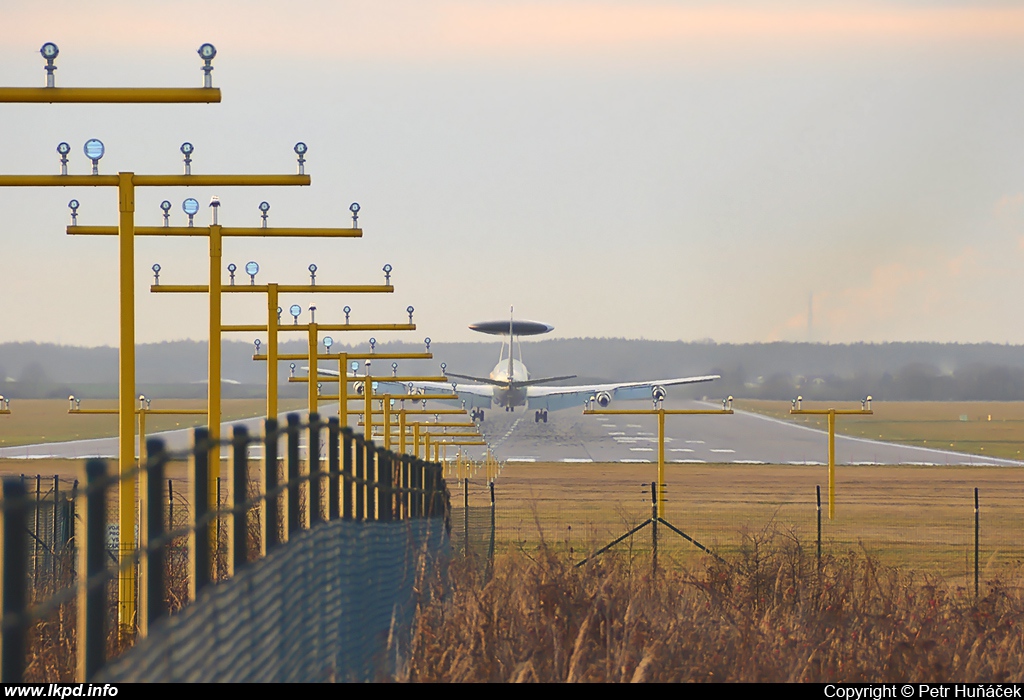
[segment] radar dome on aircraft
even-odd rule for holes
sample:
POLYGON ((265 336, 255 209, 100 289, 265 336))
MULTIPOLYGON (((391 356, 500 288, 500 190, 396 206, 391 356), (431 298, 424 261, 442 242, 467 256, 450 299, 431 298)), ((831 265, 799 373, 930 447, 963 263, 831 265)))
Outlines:
POLYGON ((535 321, 523 320, 500 320, 475 323, 468 326, 474 331, 492 335, 508 335, 527 336, 544 334, 553 331, 553 326, 535 321))

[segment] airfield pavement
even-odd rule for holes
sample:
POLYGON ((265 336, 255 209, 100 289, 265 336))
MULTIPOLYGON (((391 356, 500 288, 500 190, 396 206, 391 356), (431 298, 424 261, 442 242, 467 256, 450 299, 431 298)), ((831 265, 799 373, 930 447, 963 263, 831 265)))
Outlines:
MULTIPOLYGON (((581 408, 550 412, 547 423, 534 423, 534 411, 520 409, 512 413, 488 409, 482 428, 499 460, 513 462, 568 463, 657 462, 657 420, 655 416, 632 415, 582 415, 581 408)), ((827 463, 827 435, 822 431, 766 416, 737 410, 734 415, 666 416, 666 462, 675 463, 811 465, 827 463)), ((839 464, 864 465, 875 464, 1019 466, 1021 462, 958 452, 895 444, 836 434, 836 459, 839 464)), ((0 458, 43 459, 114 457, 117 451, 117 437, 102 438, 0 448, 0 458)), ((174 451, 187 451, 191 442, 191 429, 155 433, 174 451)), ((665 408, 717 408, 721 405, 690 400, 668 400, 665 408)), ((263 419, 255 418, 226 423, 221 435, 230 436, 230 425, 245 424, 254 435, 260 432, 263 419)), ((649 408, 649 401, 617 402, 612 408, 649 408)), ((256 460, 262 456, 259 444, 250 448, 250 456, 256 460)), ((328 404, 321 409, 324 416, 332 415, 335 409, 328 404)), ((481 457, 480 448, 466 448, 470 456, 481 457)))

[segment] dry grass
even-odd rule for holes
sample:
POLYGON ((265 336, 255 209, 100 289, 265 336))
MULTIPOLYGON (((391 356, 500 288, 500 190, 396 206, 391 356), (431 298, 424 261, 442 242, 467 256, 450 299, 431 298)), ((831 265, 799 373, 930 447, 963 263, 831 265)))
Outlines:
POLYGON ((743 682, 1024 681, 1024 639, 1019 630, 1024 603, 1015 581, 992 581, 977 602, 963 587, 885 567, 863 553, 824 559, 819 570, 813 551, 794 538, 769 529, 747 537, 742 550, 722 563, 709 558, 695 568, 652 571, 648 557, 609 554, 580 569, 572 566, 568 558, 545 546, 534 552, 514 551, 496 557, 490 579, 484 569, 462 559, 451 563, 446 582, 429 591, 418 613, 408 663, 399 680, 434 682, 515 682, 738 681, 743 682))

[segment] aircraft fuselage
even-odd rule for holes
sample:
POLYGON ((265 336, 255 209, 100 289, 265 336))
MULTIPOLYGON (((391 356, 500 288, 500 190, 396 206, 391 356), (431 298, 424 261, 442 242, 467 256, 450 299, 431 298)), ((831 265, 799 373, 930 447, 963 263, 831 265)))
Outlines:
MULTIPOLYGON (((523 381, 529 380, 529 374, 527 368, 520 360, 511 359, 511 377, 509 372, 510 364, 508 359, 501 359, 488 376, 493 380, 502 382, 523 381)), ((527 402, 527 391, 526 387, 512 388, 506 388, 495 386, 492 398, 492 406, 500 407, 509 409, 520 406, 525 406, 527 402)))

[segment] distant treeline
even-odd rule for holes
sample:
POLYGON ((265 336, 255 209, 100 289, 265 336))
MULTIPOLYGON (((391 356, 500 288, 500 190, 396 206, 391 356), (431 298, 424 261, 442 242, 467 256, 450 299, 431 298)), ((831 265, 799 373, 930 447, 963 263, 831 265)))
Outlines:
MULTIPOLYGON (((522 357, 533 378, 574 374, 578 377, 565 383, 666 378, 702 374, 721 374, 722 380, 672 391, 673 395, 708 395, 787 400, 799 393, 808 398, 853 399, 869 394, 881 400, 1024 400, 1024 346, 991 344, 891 343, 824 344, 797 343, 730 344, 591 338, 522 342, 522 357)), ((117 349, 108 347, 88 348, 28 343, 0 343, 0 392, 11 398, 64 397, 70 393, 97 398, 117 395, 117 349)), ((206 342, 181 341, 139 345, 137 355, 137 379, 140 390, 168 398, 205 396, 206 342)), ((434 343, 430 347, 436 359, 400 362, 403 373, 437 373, 442 360, 450 371, 485 377, 498 361, 499 343, 434 343)), ((240 342, 223 343, 224 389, 226 396, 262 396, 267 364, 253 361, 254 345, 240 342)), ((378 351, 423 351, 423 344, 390 342, 377 344, 378 351)), ((304 343, 292 341, 281 344, 281 352, 304 352, 304 343)), ((367 344, 332 347, 333 351, 368 351, 367 344)), ((389 360, 371 367, 374 374, 391 374, 389 360)), ((286 394, 303 395, 302 385, 282 385, 286 394)), ((287 377, 288 366, 281 367, 282 380, 287 377)))

